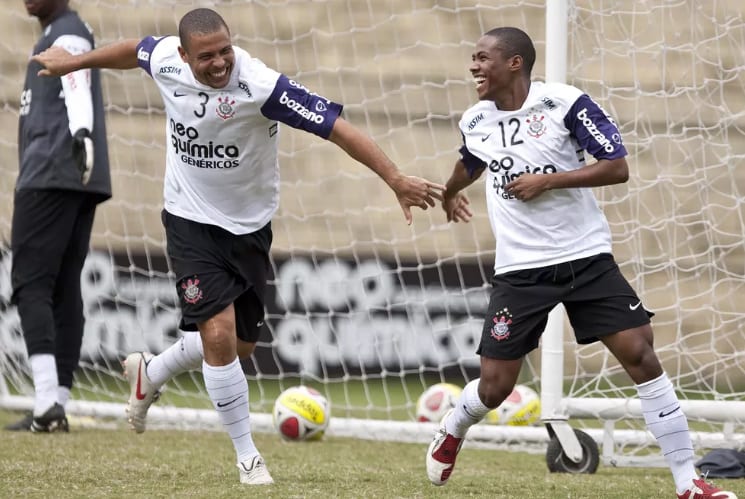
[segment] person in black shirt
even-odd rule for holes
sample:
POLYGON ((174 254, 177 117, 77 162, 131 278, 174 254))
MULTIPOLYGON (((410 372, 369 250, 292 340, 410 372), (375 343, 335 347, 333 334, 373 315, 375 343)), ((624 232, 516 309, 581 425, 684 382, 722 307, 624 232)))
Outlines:
MULTIPOLYGON (((35 393, 33 411, 17 422, 6 426, 5 430, 42 432, 69 431, 64 408, 73 384, 73 374, 79 362, 84 328, 84 317, 81 293, 81 273, 88 250, 97 205, 112 196, 99 70, 80 70, 60 78, 37 76, 42 65, 30 59, 20 103, 18 136, 19 170, 15 191, 11 234, 13 303, 17 306, 27 350, 35 393)), ((94 39, 91 30, 69 6, 67 0, 37 0, 25 4, 28 13, 39 20, 43 32, 33 51, 36 55, 52 46, 60 46, 73 53, 82 53, 94 49, 94 39)))

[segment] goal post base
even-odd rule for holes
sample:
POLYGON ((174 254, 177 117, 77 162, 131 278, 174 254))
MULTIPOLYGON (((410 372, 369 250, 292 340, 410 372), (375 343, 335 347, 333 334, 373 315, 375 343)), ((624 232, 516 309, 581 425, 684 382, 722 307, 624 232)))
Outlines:
POLYGON ((573 428, 569 425, 568 420, 551 419, 553 420, 543 420, 551 439, 555 437, 558 441, 565 455, 572 461, 576 463, 581 461, 583 453, 582 448, 576 435, 573 428))

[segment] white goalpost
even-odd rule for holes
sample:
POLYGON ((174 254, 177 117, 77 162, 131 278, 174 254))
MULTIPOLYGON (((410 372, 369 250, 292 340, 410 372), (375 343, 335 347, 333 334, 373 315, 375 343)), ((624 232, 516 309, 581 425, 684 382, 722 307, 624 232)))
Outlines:
MULTIPOLYGON (((70 3, 94 29, 98 46, 124 38, 175 33, 180 15, 197 6, 213 7, 228 20, 235 44, 318 93, 345 105, 345 117, 371 134, 404 172, 443 182, 451 172, 461 140, 456 121, 477 99, 468 69, 475 41, 495 26, 518 26, 532 35, 538 52, 534 78, 571 83, 587 91, 616 119, 630 155, 631 179, 625 184, 596 190, 613 232, 615 260, 654 315, 655 347, 689 418, 697 454, 713 447, 745 447, 745 174, 742 167, 745 156, 745 21, 739 0, 707 2, 559 0, 514 2, 345 0, 254 2, 121 0, 70 3)), ((441 381, 463 385, 478 374, 477 349, 495 252, 480 183, 468 191, 475 215, 470 224, 447 224, 440 208, 415 212, 413 226, 407 226, 394 198, 380 180, 333 145, 283 126, 280 139, 281 206, 273 222, 274 239, 266 321, 255 356, 245 363, 254 430, 270 432, 273 401, 282 389, 302 383, 317 387, 331 402, 332 419, 327 435, 429 443, 436 425, 413 421, 417 399, 427 386, 441 381)), ((81 363, 68 413, 79 424, 107 424, 122 429, 128 388, 118 363, 133 350, 162 351, 177 340, 179 313, 160 220, 165 131, 163 107, 154 85, 142 71, 103 71, 114 197, 99 208, 83 280, 86 326, 81 363)), ((560 308, 553 312, 540 350, 528 355, 519 381, 540 393, 543 424, 523 427, 479 424, 470 431, 467 445, 543 452, 557 439, 570 461, 586 452, 574 430, 579 430, 597 444, 604 465, 660 465, 659 453, 645 427, 630 379, 601 345, 577 346, 560 308)), ((17 165, 15 132, 27 56, 39 34, 38 21, 28 17, 19 2, 0 21, 6 35, 0 43, 0 126, 0 237, 8 242, 17 165)), ((11 299, 9 251, 0 252, 0 409, 30 410, 33 398, 20 323, 11 299)), ((176 377, 149 414, 148 428, 219 428, 219 423, 203 387, 199 372, 176 377)))

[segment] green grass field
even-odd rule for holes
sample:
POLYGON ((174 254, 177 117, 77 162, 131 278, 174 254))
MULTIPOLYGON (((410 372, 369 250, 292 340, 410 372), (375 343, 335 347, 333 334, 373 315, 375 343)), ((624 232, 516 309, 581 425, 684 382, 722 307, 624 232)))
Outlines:
MULTIPOLYGON (((435 487, 428 482, 424 469, 425 445, 329 438, 313 443, 285 443, 276 435, 258 434, 254 436, 276 482, 273 486, 251 487, 239 485, 232 447, 226 434, 219 432, 150 431, 140 435, 132 434, 120 421, 114 429, 94 429, 74 425, 69 434, 0 433, 0 497, 57 498, 179 497, 200 498, 258 497, 275 498, 436 498, 440 497, 459 498, 473 497, 550 499, 563 498, 580 499, 675 498, 672 481, 667 469, 612 468, 601 466, 595 475, 552 474, 547 471, 543 455, 464 448, 460 455, 456 471, 446 487, 435 487)), ((718 484, 745 497, 745 480, 721 480, 718 484)), ((13 421, 19 414, 0 411, 0 426, 13 421)))

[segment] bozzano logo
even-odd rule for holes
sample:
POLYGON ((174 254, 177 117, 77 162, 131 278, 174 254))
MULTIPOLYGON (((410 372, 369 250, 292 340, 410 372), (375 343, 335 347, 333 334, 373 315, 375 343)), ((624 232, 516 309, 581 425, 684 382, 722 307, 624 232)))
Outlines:
POLYGON ((584 108, 577 113, 576 117, 581 121, 583 125, 598 143, 598 144, 602 146, 606 152, 611 153, 615 151, 615 147, 607 137, 599 130, 594 122, 590 118, 587 113, 587 108, 584 108))
POLYGON ((150 55, 144 48, 140 47, 138 50, 137 55, 137 59, 141 60, 146 62, 149 61, 149 57, 150 55))
POLYGON ((324 123, 324 119, 323 115, 318 114, 308 109, 301 103, 289 97, 286 91, 284 91, 279 98, 279 103, 285 106, 305 119, 318 124, 324 123))

